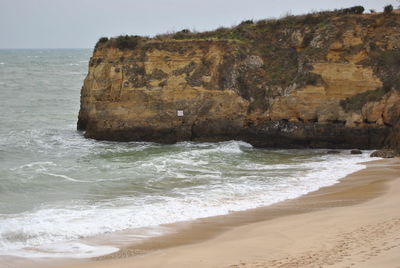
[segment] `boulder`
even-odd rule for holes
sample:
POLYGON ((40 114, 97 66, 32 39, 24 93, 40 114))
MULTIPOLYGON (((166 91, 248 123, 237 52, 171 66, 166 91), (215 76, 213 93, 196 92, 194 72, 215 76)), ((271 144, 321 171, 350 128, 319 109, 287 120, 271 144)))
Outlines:
POLYGON ((370 157, 375 157, 388 158, 392 158, 396 156, 396 152, 394 150, 386 149, 381 149, 383 150, 379 150, 372 152, 374 153, 371 153, 370 157))

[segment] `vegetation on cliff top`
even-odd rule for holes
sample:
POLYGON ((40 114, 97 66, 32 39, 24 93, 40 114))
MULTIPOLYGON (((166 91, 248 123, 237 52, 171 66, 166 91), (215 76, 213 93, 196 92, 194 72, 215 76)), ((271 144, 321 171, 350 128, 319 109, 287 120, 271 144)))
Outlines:
POLYGON ((162 40, 170 39, 179 40, 185 39, 194 40, 199 39, 220 40, 231 39, 241 41, 254 41, 254 36, 261 34, 266 34, 277 28, 291 27, 312 26, 322 24, 330 18, 341 15, 358 14, 362 14, 365 9, 361 6, 357 6, 353 7, 331 11, 324 11, 311 13, 297 16, 289 14, 282 18, 278 19, 267 19, 254 22, 253 20, 245 20, 238 25, 230 28, 222 27, 212 31, 200 32, 192 32, 187 29, 171 34, 165 34, 156 36, 155 39, 162 40))
POLYGON ((117 48, 122 50, 129 49, 134 49, 142 42, 146 40, 149 40, 149 38, 135 35, 132 36, 128 35, 122 35, 117 37, 108 39, 107 37, 101 37, 98 41, 95 46, 95 49, 98 49, 100 47, 110 48, 111 47, 117 48))
POLYGON ((302 25, 317 25, 334 16, 354 14, 362 14, 364 11, 364 7, 360 6, 353 6, 355 7, 341 9, 332 11, 322 11, 299 16, 289 15, 279 19, 262 20, 255 22, 252 20, 246 20, 236 26, 230 28, 222 27, 212 31, 200 32, 193 32, 188 29, 184 29, 175 33, 164 34, 158 35, 153 38, 143 37, 137 36, 123 35, 109 39, 105 37, 100 38, 95 48, 102 46, 109 47, 114 47, 122 49, 134 49, 140 41, 161 40, 182 40, 186 39, 191 40, 196 40, 200 39, 207 40, 251 40, 252 36, 249 31, 253 31, 261 28, 272 29, 276 27, 302 25))
MULTIPOLYGON (((296 27, 298 28, 306 26, 313 27, 324 27, 329 25, 329 21, 334 17, 349 15, 362 15, 364 11, 364 6, 355 6, 348 8, 338 9, 331 11, 325 11, 315 12, 303 15, 294 16, 289 14, 282 18, 278 19, 268 19, 256 21, 250 20, 245 20, 236 26, 230 27, 221 27, 215 30, 202 32, 196 32, 186 29, 173 33, 162 34, 158 35, 153 38, 145 37, 134 35, 123 35, 111 38, 104 37, 100 38, 96 44, 95 49, 102 47, 113 47, 121 49, 135 49, 140 43, 144 43, 148 41, 185 40, 226 40, 252 42, 258 41, 261 35, 269 34, 279 28, 296 27)), ((393 12, 393 5, 384 6, 384 14, 388 15, 393 12)))
POLYGON ((392 5, 388 5, 384 7, 384 12, 385 14, 389 14, 392 13, 393 9, 393 6, 392 5))

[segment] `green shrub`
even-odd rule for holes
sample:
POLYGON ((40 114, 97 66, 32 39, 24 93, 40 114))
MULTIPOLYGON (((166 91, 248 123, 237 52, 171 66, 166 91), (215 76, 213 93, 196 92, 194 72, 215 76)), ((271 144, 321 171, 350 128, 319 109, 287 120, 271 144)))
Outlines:
POLYGON ((95 50, 96 49, 98 48, 100 44, 104 44, 108 42, 109 39, 106 37, 101 37, 98 41, 95 46, 95 50))
POLYGON ((384 14, 391 14, 393 10, 393 6, 392 5, 388 5, 384 7, 384 14))
POLYGON ((364 10, 365 10, 363 6, 353 6, 353 7, 337 10, 337 13, 342 14, 363 14, 364 10))
POLYGON ((350 10, 351 14, 363 14, 364 10, 365 10, 363 6, 353 6, 355 7, 351 7, 350 10))
POLYGON ((298 66, 298 60, 296 50, 292 48, 286 48, 275 45, 269 45, 265 46, 261 46, 259 51, 260 55, 264 60, 264 64, 263 68, 265 71, 267 80, 270 85, 288 85, 294 82, 294 80, 297 74, 298 66))
POLYGON ((249 25, 254 24, 253 20, 244 20, 246 21, 242 21, 239 25, 249 25))
POLYGON ((98 43, 105 43, 109 40, 108 37, 101 37, 98 41, 98 43))
POLYGON ((190 30, 186 29, 184 29, 178 32, 173 35, 173 39, 186 39, 191 38, 192 35, 191 34, 190 30))
POLYGON ((138 36, 127 36, 129 35, 122 36, 122 35, 115 38, 115 47, 122 50, 127 49, 132 49, 136 48, 139 43, 140 39, 140 37, 138 36))

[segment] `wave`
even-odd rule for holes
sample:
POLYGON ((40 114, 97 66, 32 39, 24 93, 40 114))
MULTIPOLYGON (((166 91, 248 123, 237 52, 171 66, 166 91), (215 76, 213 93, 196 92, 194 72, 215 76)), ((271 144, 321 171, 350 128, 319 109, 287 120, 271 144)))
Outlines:
MULTIPOLYGON (((130 191, 97 200, 87 200, 81 199, 56 203, 45 203, 34 210, 12 215, 0 214, 0 234, 1 254, 7 254, 34 257, 73 257, 101 255, 107 250, 112 251, 114 247, 102 248, 82 242, 82 238, 130 229, 143 228, 157 228, 161 225, 213 216, 270 205, 284 200, 291 199, 336 183, 340 178, 365 167, 359 163, 370 159, 367 154, 357 156, 349 155, 325 155, 316 151, 291 151, 277 152, 252 148, 249 144, 237 140, 228 142, 199 144, 195 143, 184 143, 169 145, 124 143, 112 149, 113 143, 101 143, 101 155, 112 153, 113 166, 106 167, 115 175, 105 180, 101 178, 91 180, 89 190, 103 183, 109 193, 135 185, 130 191), (122 161, 123 157, 135 157, 136 153, 141 156, 136 162, 122 161), (264 159, 278 157, 276 163, 264 159), (124 173, 118 173, 121 167, 124 173), (291 155, 290 161, 285 158, 291 155), (139 190, 139 184, 144 186, 139 190), (76 242, 80 245, 75 248, 76 242)), ((88 182, 52 171, 55 167, 50 163, 35 162, 24 166, 26 168, 44 165, 49 168, 44 174, 61 178, 67 183, 88 182)), ((98 194, 97 189, 92 194, 98 194)))
POLYGON ((89 182, 91 181, 87 181, 74 179, 68 176, 60 174, 46 173, 43 174, 49 175, 54 177, 58 177, 64 179, 68 181, 75 182, 79 182, 83 183, 85 182, 89 182))
POLYGON ((50 161, 44 161, 40 162, 34 162, 26 164, 24 164, 20 166, 15 168, 12 168, 10 169, 14 171, 19 169, 34 168, 39 167, 40 170, 46 170, 45 166, 55 166, 56 164, 54 162, 50 161))

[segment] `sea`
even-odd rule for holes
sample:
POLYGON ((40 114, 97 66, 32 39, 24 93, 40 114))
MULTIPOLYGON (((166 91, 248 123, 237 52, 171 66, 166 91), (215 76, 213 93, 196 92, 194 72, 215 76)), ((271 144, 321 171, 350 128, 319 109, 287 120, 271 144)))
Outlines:
POLYGON ((12 256, 26 258, 90 258, 118 251, 118 247, 111 238, 107 243, 96 244, 91 238, 119 232, 133 231, 129 238, 136 241, 163 234, 165 224, 183 222, 266 206, 282 201, 295 198, 323 187, 338 183, 339 179, 366 166, 361 163, 369 160, 368 152, 358 155, 351 155, 346 149, 337 154, 327 154, 327 150, 283 150, 255 148, 251 144, 237 140, 214 143, 184 142, 170 145, 146 142, 111 142, 88 139, 75 129, 80 105, 80 90, 88 70, 88 63, 92 49, 20 49, 15 50, 0 50, 0 256, 12 256))

